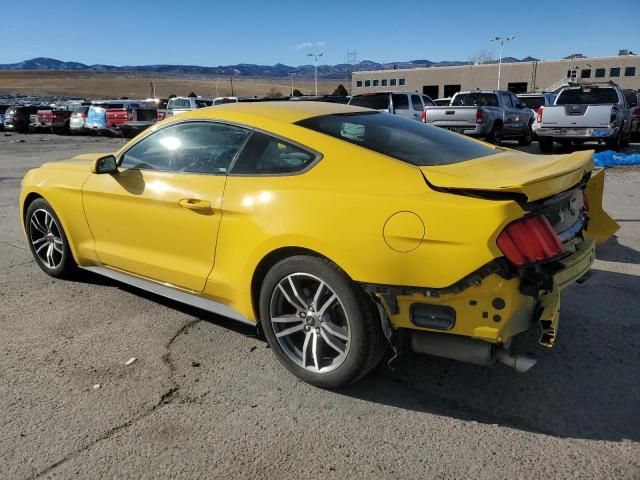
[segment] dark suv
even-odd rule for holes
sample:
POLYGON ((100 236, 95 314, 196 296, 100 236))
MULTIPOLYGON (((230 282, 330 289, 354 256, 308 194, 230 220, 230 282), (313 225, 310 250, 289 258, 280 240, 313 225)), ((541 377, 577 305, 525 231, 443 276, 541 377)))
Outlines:
POLYGON ((29 132, 30 116, 36 114, 40 107, 36 106, 25 106, 18 105, 14 106, 11 106, 6 110, 4 118, 4 130, 12 130, 18 132, 25 133, 29 132))

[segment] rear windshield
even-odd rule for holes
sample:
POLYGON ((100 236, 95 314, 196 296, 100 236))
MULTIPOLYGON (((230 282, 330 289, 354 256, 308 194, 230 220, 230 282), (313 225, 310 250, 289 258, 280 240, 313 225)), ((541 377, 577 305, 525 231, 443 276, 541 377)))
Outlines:
POLYGON ((351 114, 337 114, 308 118, 297 123, 299 125, 417 166, 428 166, 452 164, 479 157, 495 154, 496 150, 446 130, 392 114, 375 112, 351 114))
POLYGON ((545 105, 545 100, 543 96, 537 96, 533 97, 518 97, 521 103, 528 108, 535 110, 545 105))
POLYGON ((351 105, 378 110, 387 110, 389 107, 389 93, 379 93, 381 94, 363 95, 358 95, 353 97, 349 103, 351 105))
POLYGON ((451 106, 499 106, 498 99, 496 95, 492 93, 465 93, 461 94, 457 94, 452 100, 451 106))
POLYGON ((556 101, 556 105, 579 104, 613 104, 618 103, 618 98, 616 90, 613 88, 605 87, 603 88, 593 88, 589 89, 585 88, 575 88, 563 90, 559 95, 556 101))
POLYGON ((212 100, 195 100, 196 108, 202 108, 210 106, 214 105, 212 100))
POLYGON ((189 109, 191 108, 191 104, 189 99, 185 99, 173 98, 168 101, 167 106, 168 109, 189 109))

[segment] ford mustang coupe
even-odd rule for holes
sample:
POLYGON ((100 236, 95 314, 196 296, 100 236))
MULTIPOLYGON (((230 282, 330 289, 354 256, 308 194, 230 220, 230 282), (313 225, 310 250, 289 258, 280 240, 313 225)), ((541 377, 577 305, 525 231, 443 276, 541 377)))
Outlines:
POLYGON ((37 264, 49 275, 64 278, 80 268, 246 323, 260 326, 272 350, 288 370, 305 381, 324 388, 335 388, 354 382, 373 368, 390 348, 409 343, 415 351, 483 365, 502 363, 525 372, 536 360, 510 351, 512 337, 539 324, 542 344, 551 348, 558 332, 560 292, 586 276, 595 256, 595 244, 610 237, 618 226, 602 211, 603 171, 594 171, 590 151, 557 156, 537 156, 496 147, 418 122, 362 108, 318 102, 233 103, 194 111, 160 122, 111 155, 81 155, 67 161, 48 163, 27 173, 19 202, 24 229, 37 264))

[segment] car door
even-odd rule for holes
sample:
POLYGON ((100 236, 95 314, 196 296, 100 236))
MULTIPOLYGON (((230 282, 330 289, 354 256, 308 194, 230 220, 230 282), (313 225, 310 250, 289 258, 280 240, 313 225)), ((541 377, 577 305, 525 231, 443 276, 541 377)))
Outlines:
POLYGON ((408 95, 403 93, 395 93, 391 95, 395 114, 408 118, 412 118, 412 111, 410 110, 409 101, 408 95))
POLYGON ((513 104, 512 105, 511 95, 505 92, 499 92, 500 98, 500 102, 502 105, 504 112, 504 122, 503 131, 504 135, 511 135, 517 132, 517 124, 516 126, 517 119, 516 110, 513 104))
POLYGON ((525 107, 524 105, 516 95, 512 94, 511 97, 512 103, 514 107, 514 113, 515 117, 514 122, 514 127, 516 128, 517 132, 521 134, 526 132, 531 118, 531 110, 525 107))
POLYGON ((150 134, 127 149, 118 157, 119 171, 115 174, 92 174, 83 186, 83 203, 86 217, 94 238, 94 249, 99 260, 104 265, 193 291, 202 291, 213 264, 228 166, 250 133, 248 129, 220 123, 199 121, 187 121, 171 125, 150 134))
POLYGON ((416 94, 411 94, 411 103, 412 109, 411 114, 413 119, 418 121, 422 121, 422 112, 424 111, 424 107, 420 96, 416 94))

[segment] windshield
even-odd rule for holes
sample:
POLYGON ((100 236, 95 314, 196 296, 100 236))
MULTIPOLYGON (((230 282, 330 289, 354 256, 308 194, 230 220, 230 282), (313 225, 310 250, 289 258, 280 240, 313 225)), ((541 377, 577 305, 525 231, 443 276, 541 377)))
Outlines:
POLYGON ((210 106, 214 105, 212 100, 195 100, 196 108, 202 108, 210 106))
POLYGON ((175 98, 173 98, 168 101, 167 105, 167 109, 191 109, 191 104, 189 99, 175 98))
POLYGON ((586 88, 573 88, 563 90, 559 95, 556 101, 556 105, 579 104, 614 104, 618 103, 618 98, 616 90, 608 87, 604 88, 595 87, 590 89, 586 88))
POLYGON ((490 93, 466 93, 458 94, 454 97, 452 101, 451 106, 499 106, 497 95, 490 93))
POLYGON ((353 114, 337 114, 308 118, 297 123, 299 125, 417 166, 427 166, 453 164, 471 159, 495 154, 496 150, 464 137, 440 128, 418 122, 399 116, 386 113, 365 112, 353 114))
POLYGON ((543 96, 535 96, 531 97, 518 97, 521 103, 528 108, 535 110, 545 105, 545 100, 543 96))
POLYGON ((351 105, 367 108, 378 110, 388 110, 389 106, 389 93, 379 93, 381 94, 362 95, 358 95, 353 97, 349 103, 351 105))

